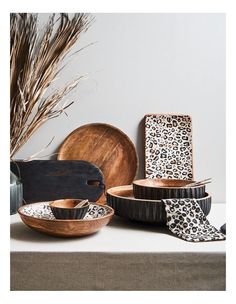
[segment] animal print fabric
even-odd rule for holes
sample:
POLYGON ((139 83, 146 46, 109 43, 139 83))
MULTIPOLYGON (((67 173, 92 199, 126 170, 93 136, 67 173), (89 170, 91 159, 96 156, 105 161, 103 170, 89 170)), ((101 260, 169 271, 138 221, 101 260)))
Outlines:
POLYGON ((211 225, 202 211, 199 205, 195 199, 163 199, 162 201, 164 202, 167 215, 167 225, 172 233, 185 240, 191 242, 210 241, 225 240, 225 235, 218 231, 215 227, 211 225))
MULTIPOLYGON (((22 213, 25 215, 30 216, 36 218, 42 219, 55 220, 55 218, 52 212, 48 202, 43 202, 41 203, 31 204, 27 205, 22 209, 22 213)), ((90 203, 89 208, 85 216, 82 220, 88 220, 102 217, 108 214, 109 214, 109 209, 105 206, 98 205, 96 204, 90 203)))
POLYGON ((192 147, 192 128, 191 117, 187 115, 156 114, 145 115, 145 178, 161 178, 182 179, 193 180, 192 147))

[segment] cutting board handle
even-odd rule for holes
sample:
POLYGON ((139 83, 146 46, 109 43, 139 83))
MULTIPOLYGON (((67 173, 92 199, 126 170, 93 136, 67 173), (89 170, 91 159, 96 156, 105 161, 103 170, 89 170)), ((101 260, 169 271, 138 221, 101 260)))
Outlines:
POLYGON ((89 180, 88 179, 87 184, 90 185, 98 187, 106 189, 105 188, 105 184, 100 180, 89 180))

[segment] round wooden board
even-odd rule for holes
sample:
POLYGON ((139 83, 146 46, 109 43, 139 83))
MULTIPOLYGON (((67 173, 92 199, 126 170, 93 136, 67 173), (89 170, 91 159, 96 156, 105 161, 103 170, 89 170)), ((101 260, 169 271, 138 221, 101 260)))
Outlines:
MULTIPOLYGON (((117 128, 109 124, 97 123, 92 123, 80 127, 73 131, 65 140, 60 148, 58 156, 58 160, 84 160, 93 163, 100 168, 104 175, 105 181, 106 189, 116 186, 126 185, 132 183, 136 175, 138 167, 138 156, 134 145, 127 135, 117 128)), ((98 202, 102 204, 106 204, 106 198, 104 194, 98 202)))

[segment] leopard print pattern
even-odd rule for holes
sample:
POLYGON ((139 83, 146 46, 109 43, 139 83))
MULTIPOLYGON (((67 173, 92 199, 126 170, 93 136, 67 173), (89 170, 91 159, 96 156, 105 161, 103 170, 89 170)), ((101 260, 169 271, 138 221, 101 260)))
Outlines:
MULTIPOLYGON (((35 218, 51 220, 55 220, 55 218, 52 212, 48 202, 43 202, 41 203, 31 204, 27 205, 23 208, 21 212, 25 215, 30 216, 35 218)), ((106 215, 110 212, 108 208, 105 206, 98 205, 96 204, 90 203, 89 208, 85 216, 82 220, 88 220, 102 217, 106 215)))
POLYGON ((186 115, 158 114, 145 115, 145 178, 157 178, 184 179, 191 180, 193 179, 192 156, 192 125, 190 116, 186 115))
POLYGON ((191 242, 210 241, 223 240, 225 239, 225 235, 219 231, 213 226, 209 222, 195 199, 163 199, 162 201, 164 202, 167 215, 167 225, 172 233, 185 240, 191 242))

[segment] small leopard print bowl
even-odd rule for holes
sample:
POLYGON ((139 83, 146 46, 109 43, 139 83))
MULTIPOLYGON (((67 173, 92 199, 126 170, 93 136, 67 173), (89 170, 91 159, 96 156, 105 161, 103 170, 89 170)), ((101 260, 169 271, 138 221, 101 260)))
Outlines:
POLYGON ((190 180, 170 179, 142 179, 138 180, 134 180, 133 184, 134 198, 143 199, 157 200, 175 198, 196 198, 196 199, 204 197, 205 193, 205 185, 185 187, 189 184, 195 182, 190 180))

